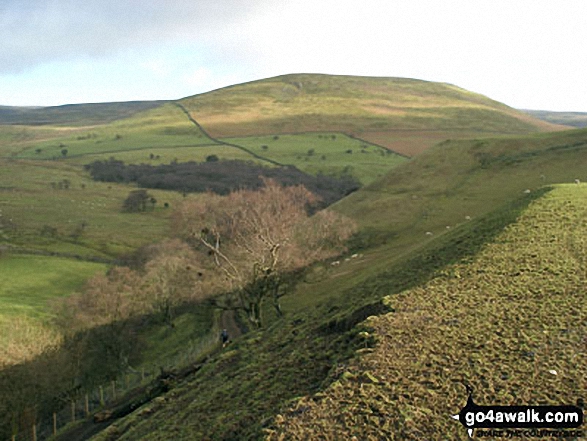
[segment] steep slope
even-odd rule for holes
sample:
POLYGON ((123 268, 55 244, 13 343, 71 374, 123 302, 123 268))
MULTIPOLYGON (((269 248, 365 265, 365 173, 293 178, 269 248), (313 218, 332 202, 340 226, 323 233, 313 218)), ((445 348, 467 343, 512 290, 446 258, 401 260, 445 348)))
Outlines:
MULTIPOLYGON (((454 142, 434 149, 391 172, 386 178, 338 204, 339 208, 362 222, 364 230, 364 256, 342 260, 339 266, 324 265, 314 268, 293 292, 283 298, 284 320, 274 320, 266 330, 248 334, 225 352, 213 358, 198 374, 181 383, 170 393, 115 424, 96 439, 169 439, 259 439, 265 429, 302 439, 315 439, 320 432, 328 439, 345 439, 346 431, 338 438, 334 413, 325 410, 340 386, 327 389, 324 403, 319 403, 320 393, 332 382, 344 382, 343 394, 354 381, 358 386, 351 393, 373 405, 373 430, 390 430, 377 415, 394 396, 385 395, 378 403, 376 389, 395 368, 426 367, 418 352, 436 348, 430 363, 462 363, 462 358, 445 355, 449 343, 442 343, 443 331, 450 337, 471 328, 463 343, 480 352, 475 369, 487 369, 487 357, 498 356, 497 349, 503 342, 493 335, 485 352, 476 346, 475 333, 484 341, 487 332, 501 333, 516 351, 524 344, 523 337, 510 334, 528 324, 531 330, 529 345, 537 344, 541 356, 554 350, 561 360, 549 368, 566 372, 572 370, 572 354, 579 343, 575 326, 569 336, 562 333, 562 348, 544 347, 534 332, 551 307, 562 313, 551 320, 545 317, 543 323, 550 328, 586 318, 573 284, 585 282, 572 276, 582 265, 568 250, 580 248, 582 229, 561 239, 556 232, 568 230, 583 217, 582 202, 586 192, 582 187, 572 183, 568 191, 583 191, 569 198, 560 196, 548 209, 538 203, 527 216, 538 216, 535 224, 523 234, 514 229, 495 239, 505 226, 514 221, 526 205, 546 192, 543 186, 558 180, 570 182, 583 175, 587 158, 587 131, 480 142, 454 142), (386 312, 379 299, 390 294, 400 294, 386 302, 401 313, 390 329, 377 325, 381 335, 389 333, 397 338, 384 344, 395 345, 389 356, 395 363, 387 373, 366 375, 358 361, 348 375, 348 359, 358 346, 368 353, 373 336, 359 333, 366 325, 356 325, 368 316, 386 312), (510 239, 515 241, 501 251, 494 249, 495 271, 486 259, 468 269, 467 264, 488 243, 501 243, 510 239), (559 275, 570 296, 561 295, 556 285, 559 275), (428 342, 421 348, 410 332, 418 332, 428 342), (479 280, 458 286, 464 275, 478 276, 479 280), (499 302, 499 296, 507 297, 509 280, 513 289, 508 304, 499 302), (566 214, 564 210, 569 199, 577 213, 566 214), (316 433, 304 432, 303 426, 316 423, 316 433), (423 298, 413 311, 411 296, 423 298), (429 296, 427 292, 449 280, 447 284, 429 296), (508 249, 521 252, 523 256, 507 256, 508 249), (525 297, 524 286, 532 287, 532 297, 525 297), (533 252, 533 240, 537 246, 554 246, 533 252), (299 395, 311 396, 297 405, 299 395), (281 407, 284 418, 274 418, 281 407), (500 324, 499 330, 491 329, 492 322, 500 324), (527 311, 531 314, 515 314, 511 311, 527 311), (430 209, 427 219, 421 214, 430 209)), ((418 407, 409 407, 410 396, 423 401, 422 387, 408 375, 401 402, 406 404, 396 426, 398 433, 415 433, 407 420, 421 417, 418 407)), ((570 392, 584 373, 582 366, 557 398, 548 394, 543 382, 533 395, 524 388, 524 399, 570 399, 570 392)), ((515 366, 496 373, 510 379, 516 387, 526 380, 527 366, 515 359, 515 366)), ((349 398, 349 407, 338 407, 342 419, 355 422, 362 418, 360 403, 349 398)), ((454 414, 466 401, 465 391, 456 385, 445 404, 454 414)), ((455 424, 456 437, 462 428, 447 416, 445 420, 422 427, 435 431, 445 430, 443 425, 455 424)), ((431 372, 430 388, 448 388, 431 372)), ((554 360, 546 358, 540 360, 541 369, 554 360)), ((510 364, 512 351, 503 351, 510 364)))
POLYGON ((407 155, 418 153, 422 143, 427 146, 442 139, 460 137, 472 137, 482 133, 517 134, 558 129, 553 125, 536 119, 483 96, 451 85, 410 79, 297 74, 277 77, 233 86, 184 99, 180 101, 213 137, 227 137, 322 131, 341 132, 383 145, 407 155), (421 143, 413 146, 413 138, 419 138, 421 143))
POLYGON ((394 312, 366 321, 378 341, 375 350, 358 360, 326 392, 297 401, 286 413, 277 416, 269 439, 438 439, 469 440, 464 428, 449 417, 459 412, 466 402, 465 383, 473 388, 476 403, 482 405, 574 404, 587 396, 587 358, 585 351, 587 332, 587 305, 584 301, 587 222, 587 185, 566 184, 531 204, 519 219, 472 259, 443 268, 428 283, 386 299, 394 312))

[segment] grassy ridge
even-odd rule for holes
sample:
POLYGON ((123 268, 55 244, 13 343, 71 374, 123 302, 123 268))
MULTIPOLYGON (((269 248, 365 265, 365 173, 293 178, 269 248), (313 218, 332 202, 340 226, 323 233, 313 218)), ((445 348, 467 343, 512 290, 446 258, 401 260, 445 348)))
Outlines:
POLYGON ((162 105, 165 101, 136 101, 132 102, 80 104, 46 107, 16 107, 0 106, 0 125, 53 125, 76 126, 102 124, 129 117, 136 113, 162 105))
POLYGON ((394 236, 388 242, 395 252, 425 241, 467 221, 467 217, 474 218, 495 209, 506 201, 515 199, 528 191, 532 192, 545 185, 586 179, 585 162, 587 155, 587 130, 581 130, 508 139, 493 139, 447 142, 428 151, 401 167, 396 168, 386 176, 336 204, 335 208, 354 218, 374 236, 394 236), (429 231, 433 236, 425 235, 429 231))
POLYGON ((587 113, 583 112, 558 112, 538 110, 522 110, 533 117, 555 124, 570 126, 580 128, 587 127, 587 113))
POLYGON ((354 436, 360 439, 468 439, 464 427, 448 417, 459 411, 466 402, 465 384, 472 385, 476 403, 481 405, 572 404, 586 396, 587 361, 584 356, 584 340, 587 329, 587 307, 584 301, 586 234, 584 219, 586 214, 587 187, 573 184, 557 187, 554 191, 532 204, 521 217, 472 259, 443 268, 428 283, 385 299, 395 312, 366 321, 378 341, 375 350, 358 360, 324 393, 297 401, 285 414, 277 416, 270 439, 349 439, 354 436))

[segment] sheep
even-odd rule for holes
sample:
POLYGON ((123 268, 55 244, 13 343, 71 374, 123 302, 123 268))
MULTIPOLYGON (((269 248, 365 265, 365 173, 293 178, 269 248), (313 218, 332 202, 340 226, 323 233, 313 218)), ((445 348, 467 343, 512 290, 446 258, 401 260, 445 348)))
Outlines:
POLYGON ((575 184, 580 184, 580 180, 579 179, 575 179, 574 183, 575 181, 575 184))
POLYGON ((340 265, 340 261, 333 261, 331 264, 331 266, 336 266, 340 265))
POLYGON ((433 233, 429 231, 425 233, 427 236, 432 236, 433 234, 433 233))

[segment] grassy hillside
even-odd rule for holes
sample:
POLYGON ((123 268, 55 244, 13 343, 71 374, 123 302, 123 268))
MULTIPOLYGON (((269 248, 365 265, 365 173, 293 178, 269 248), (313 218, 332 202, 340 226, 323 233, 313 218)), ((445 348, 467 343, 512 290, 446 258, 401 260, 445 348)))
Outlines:
POLYGON ((558 112, 538 110, 521 110, 524 112, 534 117, 553 124, 571 126, 579 128, 587 127, 587 113, 583 112, 558 112))
POLYGON ((77 260, 35 255, 0 255, 0 367, 6 364, 13 364, 33 358, 49 346, 59 341, 59 337, 49 323, 52 299, 69 295, 83 285, 87 278, 98 272, 104 272, 107 267, 103 264, 77 260))
POLYGON ((70 126, 102 124, 129 117, 136 113, 162 105, 165 101, 136 101, 132 102, 80 104, 46 107, 18 107, 0 106, 0 125, 59 125, 70 126))
POLYGON ((475 218, 527 192, 533 192, 545 185, 556 183, 572 183, 576 179, 587 180, 587 129, 550 134, 543 134, 511 139, 492 139, 446 142, 431 149, 358 192, 339 202, 335 208, 358 220, 362 226, 374 236, 394 236, 390 241, 396 247, 409 246, 429 239, 467 221, 467 217, 475 218))
POLYGON ((492 393, 493 403, 515 393, 503 385, 510 380, 513 388, 522 387, 524 400, 575 400, 586 365, 583 360, 575 372, 582 328, 574 326, 571 333, 550 334, 564 324, 584 320, 586 311, 580 305, 578 286, 585 281, 575 275, 581 263, 568 250, 582 243, 581 234, 566 234, 585 215, 582 206, 587 193, 580 184, 564 187, 523 213, 527 204, 545 194, 547 185, 559 180, 571 182, 585 170, 587 135, 586 130, 505 140, 455 142, 430 150, 338 204, 339 210, 351 214, 363 224, 364 236, 355 245, 368 247, 359 258, 341 259, 340 266, 318 265, 307 273, 303 283, 281 301, 287 318, 273 321, 267 330, 248 334, 167 395, 113 425, 96 439, 159 439, 229 438, 260 439, 264 433, 284 434, 285 438, 314 439, 319 432, 337 440, 336 412, 328 412, 328 403, 344 395, 348 405, 335 408, 351 424, 366 424, 362 404, 373 404, 376 413, 400 407, 391 428, 376 417, 372 424, 374 433, 385 437, 391 429, 412 438, 414 427, 437 434, 450 424, 457 440, 466 432, 450 418, 414 425, 408 422, 439 411, 423 406, 437 388, 439 397, 449 387, 451 400, 436 400, 455 414, 466 401, 465 388, 441 382, 444 373, 431 370, 428 383, 408 378, 397 385, 397 395, 382 395, 377 389, 393 387, 394 369, 408 369, 414 359, 418 370, 427 366, 417 354, 435 351, 429 358, 439 363, 467 363, 467 357, 451 357, 450 346, 465 331, 464 345, 480 351, 472 356, 473 370, 463 370, 465 378, 480 382, 479 375, 485 375, 491 387, 484 389, 475 382, 483 401, 492 393), (368 354, 374 335, 360 333, 367 326, 376 326, 379 334, 394 333, 383 347, 394 347, 390 355, 374 352, 374 360, 394 362, 383 374, 369 364, 369 376, 363 372, 362 358, 348 366, 355 349, 368 354), (534 392, 527 388, 535 385, 525 376, 534 362, 514 357, 520 348, 540 355, 540 375, 546 367, 565 373, 569 381, 558 397, 551 393, 556 390, 547 372, 534 392), (394 294, 386 303, 402 314, 384 316, 380 320, 395 320, 388 328, 376 321, 357 326, 364 318, 386 311, 379 299, 394 294), (504 351, 508 368, 493 372, 487 366, 503 344, 496 331, 515 349, 504 351), (483 340, 489 332, 487 352, 475 345, 477 331, 483 340), (399 394, 417 398, 419 406, 409 407, 409 399, 394 398, 399 394), (513 226, 500 236, 504 228, 522 215, 522 227, 513 226), (425 344, 415 340, 411 332, 420 331, 425 344), (441 330, 456 338, 443 343, 441 330), (529 325, 527 338, 515 332, 529 325), (494 262, 483 256, 486 249, 492 250, 494 262), (557 335, 553 344, 546 341, 542 335, 557 335), (547 334, 541 334, 540 323, 543 316, 547 334), (413 310, 411 296, 419 303, 423 304, 413 310), (510 304, 498 302, 499 296, 507 297, 510 304), (531 314, 506 314, 527 309, 531 314), (315 396, 300 402, 299 395, 315 396), (496 299, 486 303, 483 295, 496 299), (480 315, 492 320, 475 320, 480 315), (554 360, 549 352, 561 356, 554 360), (477 283, 466 277, 478 277, 477 283), (550 311, 558 311, 547 320, 550 311), (561 287, 555 285, 560 275, 561 287), (530 293, 523 287, 533 286, 530 293))
POLYGON ((429 283, 385 299, 394 312, 366 320, 378 345, 348 368, 325 392, 295 402, 287 412, 277 416, 269 439, 412 439, 469 439, 463 427, 448 416, 458 413, 466 402, 465 383, 473 387, 475 402, 480 405, 573 404, 587 395, 587 360, 584 349, 587 332, 587 306, 584 300, 587 226, 584 221, 586 215, 587 187, 567 183, 530 205, 515 224, 511 225, 472 259, 441 269, 429 283))
POLYGON ((121 213, 123 202, 133 187, 119 184, 94 182, 80 167, 53 161, 0 161, 3 172, 0 176, 0 246, 30 249, 91 257, 112 258, 131 251, 142 245, 158 240, 168 234, 168 220, 170 212, 183 197, 177 192, 150 190, 158 202, 154 209, 143 213, 121 213), (169 203, 169 208, 164 207, 165 202, 169 203), (66 180, 67 188, 62 185, 66 180))
POLYGON ((139 113, 131 117, 119 120, 106 125, 62 129, 61 136, 39 142, 35 140, 23 146, 16 156, 37 159, 52 159, 66 157, 73 157, 91 154, 106 153, 112 154, 116 152, 150 148, 195 146, 217 144, 205 135, 197 126, 193 124, 184 116, 182 111, 172 104, 165 104, 154 109, 139 113), (64 156, 64 149, 68 150, 64 156))
POLYGON ((421 150, 421 146, 410 148, 410 143, 400 142, 394 136, 405 137, 405 131, 409 130, 428 146, 446 138, 449 131, 452 138, 468 137, 487 133, 514 134, 552 130, 556 127, 482 96, 451 85, 401 78, 380 78, 300 74, 277 77, 229 87, 183 99, 179 101, 201 125, 215 138, 310 132, 341 132, 384 145, 409 156, 421 150))

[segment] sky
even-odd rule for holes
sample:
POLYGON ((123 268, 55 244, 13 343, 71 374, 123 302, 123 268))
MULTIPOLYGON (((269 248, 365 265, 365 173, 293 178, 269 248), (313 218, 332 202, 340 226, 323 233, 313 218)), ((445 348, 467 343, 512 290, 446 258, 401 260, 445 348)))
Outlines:
POLYGON ((413 78, 450 83, 487 96, 516 108, 587 112, 586 4, 583 0, 192 0, 0 0, 0 105, 27 106, 48 106, 74 103, 177 99, 239 83, 291 73, 312 73, 413 78))

